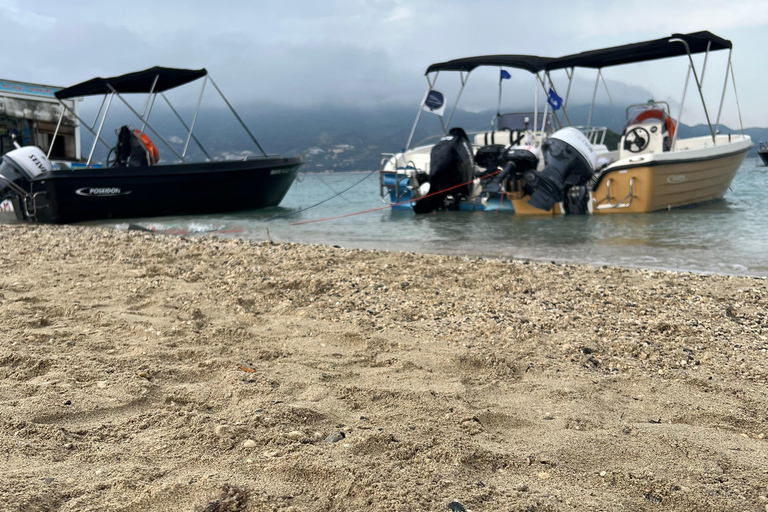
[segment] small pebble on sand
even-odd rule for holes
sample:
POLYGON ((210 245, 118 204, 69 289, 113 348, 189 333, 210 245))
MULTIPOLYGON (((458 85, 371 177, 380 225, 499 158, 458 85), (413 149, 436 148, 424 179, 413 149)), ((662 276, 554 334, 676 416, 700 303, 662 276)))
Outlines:
POLYGON ((242 448, 254 448, 258 445, 257 444, 254 440, 250 439, 244 441, 242 446, 244 447, 242 448))
POLYGON ((222 438, 227 438, 232 436, 231 426, 224 424, 219 424, 214 429, 214 433, 217 437, 222 438))
POLYGON ((292 431, 287 434, 288 438, 294 441, 299 441, 305 437, 304 433, 300 431, 292 431))

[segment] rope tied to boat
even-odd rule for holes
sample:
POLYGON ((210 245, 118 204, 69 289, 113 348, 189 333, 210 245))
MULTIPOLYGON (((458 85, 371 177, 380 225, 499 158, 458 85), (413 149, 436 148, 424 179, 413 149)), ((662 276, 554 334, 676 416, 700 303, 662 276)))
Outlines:
POLYGON ((323 204, 339 196, 340 196, 364 181, 374 174, 380 171, 377 170, 372 171, 357 182, 351 185, 345 189, 337 193, 336 194, 308 207, 295 211, 277 215, 264 219, 264 223, 279 218, 287 217, 301 213, 318 206, 323 204))
MULTIPOLYGON (((387 209, 405 204, 450 191, 470 184, 474 182, 475 178, 474 179, 434 192, 430 193, 417 199, 410 199, 384 206, 352 213, 346 214, 320 219, 315 219, 291 223, 290 225, 300 225, 321 222, 359 215, 363 214, 387 209)), ((483 178, 488 178, 501 173, 504 169, 498 169, 492 173, 484 175, 483 178)))

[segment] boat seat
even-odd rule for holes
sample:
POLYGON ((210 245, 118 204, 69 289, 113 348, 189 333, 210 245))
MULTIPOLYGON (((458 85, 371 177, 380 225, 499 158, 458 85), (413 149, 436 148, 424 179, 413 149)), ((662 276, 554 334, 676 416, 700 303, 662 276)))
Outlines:
POLYGON ((150 139, 143 133, 126 124, 120 128, 117 135, 118 137, 117 145, 111 150, 108 159, 109 167, 147 167, 156 164, 159 159, 158 151, 150 139))

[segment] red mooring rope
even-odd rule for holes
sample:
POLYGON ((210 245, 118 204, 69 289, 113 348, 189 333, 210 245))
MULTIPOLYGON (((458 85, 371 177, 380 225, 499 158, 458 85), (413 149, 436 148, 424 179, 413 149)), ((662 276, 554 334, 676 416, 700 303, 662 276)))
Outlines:
MULTIPOLYGON (((389 205, 347 214, 320 219, 315 219, 291 223, 290 225, 299 225, 334 220, 382 210, 405 204, 422 199, 447 192, 451 190, 465 186, 473 182, 475 180, 473 179, 466 182, 446 188, 442 190, 430 193, 417 199, 410 199, 389 205)), ((497 169, 496 171, 483 177, 484 178, 490 177, 502 172, 502 169, 497 169)))

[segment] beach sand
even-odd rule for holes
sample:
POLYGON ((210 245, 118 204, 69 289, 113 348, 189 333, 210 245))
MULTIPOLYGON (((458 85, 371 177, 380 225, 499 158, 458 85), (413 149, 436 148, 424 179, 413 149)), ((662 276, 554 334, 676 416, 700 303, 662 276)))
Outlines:
POLYGON ((767 510, 768 500, 768 293, 765 279, 517 261, 502 261, 223 239, 176 237, 96 228, 0 225, 0 511, 445 511, 453 499, 474 511, 649 510, 767 510))

